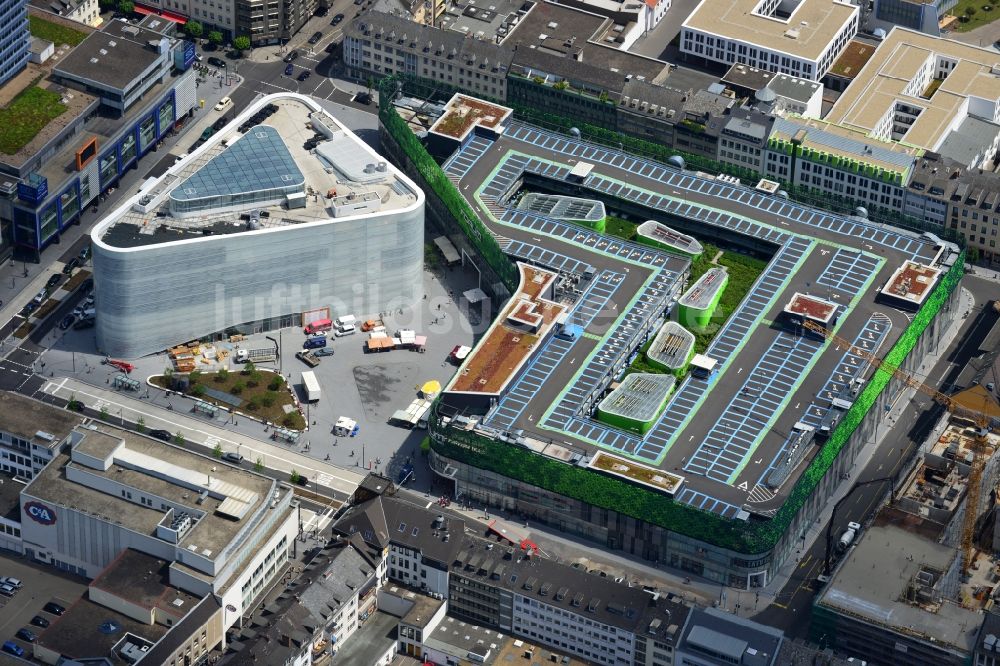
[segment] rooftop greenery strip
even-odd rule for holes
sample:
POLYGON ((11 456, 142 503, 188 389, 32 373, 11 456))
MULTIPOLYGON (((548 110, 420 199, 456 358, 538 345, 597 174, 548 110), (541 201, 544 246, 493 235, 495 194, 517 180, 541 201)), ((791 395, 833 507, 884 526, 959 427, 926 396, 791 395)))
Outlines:
POLYGON ((380 102, 379 115, 382 125, 416 169, 424 183, 443 204, 458 223, 471 243, 511 292, 517 289, 519 278, 515 264, 505 255, 494 237, 448 177, 434 160, 398 113, 392 103, 395 80, 387 77, 380 82, 380 102))
POLYGON ((50 122, 66 111, 67 107, 61 100, 61 96, 57 93, 32 85, 21 92, 4 108, 0 110, 0 152, 10 155, 16 154, 26 145, 50 122))
POLYGON ((29 14, 29 30, 31 35, 38 38, 49 41, 56 45, 64 44, 70 46, 75 46, 82 42, 87 36, 87 33, 47 20, 35 15, 29 14))

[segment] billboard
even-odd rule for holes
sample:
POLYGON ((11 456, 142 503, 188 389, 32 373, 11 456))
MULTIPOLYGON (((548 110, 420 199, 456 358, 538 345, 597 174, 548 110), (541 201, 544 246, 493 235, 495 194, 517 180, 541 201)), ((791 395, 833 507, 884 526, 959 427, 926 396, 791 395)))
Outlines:
POLYGON ((98 150, 98 144, 97 137, 92 137, 77 150, 75 154, 76 160, 76 169, 79 171, 86 167, 89 162, 96 157, 98 150))
POLYGON ((46 178, 37 174, 32 173, 22 182, 18 183, 17 190, 19 199, 33 205, 37 205, 43 201, 48 195, 48 184, 46 178))
POLYGON ((41 503, 36 501, 30 501, 24 504, 25 512, 29 518, 40 524, 47 526, 53 525, 56 521, 56 514, 52 509, 41 503))

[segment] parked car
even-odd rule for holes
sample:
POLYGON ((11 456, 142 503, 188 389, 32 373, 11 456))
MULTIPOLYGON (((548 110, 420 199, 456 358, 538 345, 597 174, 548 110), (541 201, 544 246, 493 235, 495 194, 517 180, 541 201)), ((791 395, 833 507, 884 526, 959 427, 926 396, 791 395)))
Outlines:
POLYGON ((357 330, 356 326, 352 324, 347 324, 339 327, 334 333, 335 337, 342 337, 354 334, 357 330))
POLYGON ((17 589, 9 584, 4 584, 0 586, 0 595, 8 597, 13 597, 17 593, 17 589))
POLYGON ((23 640, 29 643, 35 642, 37 636, 34 632, 27 628, 20 628, 16 634, 16 638, 23 640))
POLYGON ((354 98, 355 102, 366 105, 370 105, 373 101, 371 95, 367 93, 357 93, 354 98))
POLYGON ((43 628, 47 628, 51 623, 49 620, 39 615, 35 615, 30 622, 32 625, 37 626, 43 628))
POLYGON ((43 610, 48 613, 58 616, 62 616, 66 612, 66 608, 60 604, 54 601, 50 601, 43 606, 43 610))
POLYGON ((9 585, 17 589, 22 589, 23 585, 22 581, 14 577, 7 577, 3 578, 0 578, 0 584, 4 584, 9 585))
POLYGON ((322 32, 317 31, 309 38, 308 43, 311 45, 317 44, 321 40, 323 36, 322 32))
POLYGON ((36 294, 32 301, 36 306, 40 305, 44 302, 48 295, 48 289, 44 287, 41 291, 36 294))
POLYGON ((229 123, 230 119, 226 117, 221 117, 215 121, 212 126, 214 130, 218 131, 222 129, 229 123))
POLYGON ((24 649, 19 645, 11 640, 8 640, 3 643, 2 650, 7 653, 21 658, 24 654, 24 649))
POLYGON ((79 266, 80 260, 74 257, 67 262, 62 270, 62 273, 67 276, 71 274, 74 269, 79 266))
POLYGON ((214 67, 221 68, 227 68, 227 62, 217 57, 213 56, 208 58, 208 64, 214 67))
POLYGON ((233 452, 227 452, 222 455, 222 459, 235 464, 238 465, 243 462, 244 458, 241 454, 233 452))
POLYGON ((297 79, 300 83, 306 80, 311 76, 311 72, 308 70, 304 70, 298 75, 297 79))
POLYGON ((148 434, 152 437, 159 439, 166 442, 171 440, 173 436, 169 431, 160 429, 154 429, 150 430, 148 434))
POLYGON ((324 347, 316 350, 317 351, 313 352, 315 356, 332 356, 335 352, 333 348, 328 347, 324 347))
POLYGON ((88 245, 82 249, 78 255, 78 260, 79 258, 81 264, 86 262, 90 255, 91 251, 91 247, 88 245))
POLYGON ((328 15, 329 9, 328 7, 318 7, 314 12, 314 16, 319 17, 324 17, 328 15))
POLYGON ((219 102, 215 105, 214 109, 217 111, 223 111, 227 108, 232 105, 232 101, 230 97, 226 96, 221 98, 219 102))
POLYGON ((290 76, 293 74, 294 70, 294 65, 290 63, 288 64, 287 64, 284 70, 284 75, 286 76, 290 76))
POLYGON ((297 358, 306 364, 311 367, 319 366, 320 360, 314 352, 303 350, 305 351, 300 351, 295 354, 296 358, 297 358))
POLYGON ((328 346, 327 345, 327 338, 323 335, 318 335, 307 338, 303 344, 303 349, 314 349, 328 346))
POLYGON ((59 274, 54 274, 46 281, 46 287, 51 289, 52 288, 59 284, 61 277, 59 274))
POLYGON ((290 63, 297 59, 300 55, 298 50, 292 50, 285 56, 284 60, 286 63, 290 63))
POLYGON ((62 320, 59 325, 59 330, 66 330, 70 328, 76 320, 76 316, 71 313, 66 315, 62 320))
POLYGON ((86 329, 93 328, 95 324, 95 318, 86 318, 78 320, 73 326, 73 330, 82 330, 86 329))
POLYGON ((204 141, 208 139, 215 134, 216 130, 210 126, 205 128, 200 137, 201 140, 204 141))
POLYGON ((344 21, 345 15, 341 13, 337 13, 331 21, 331 26, 335 26, 344 21))

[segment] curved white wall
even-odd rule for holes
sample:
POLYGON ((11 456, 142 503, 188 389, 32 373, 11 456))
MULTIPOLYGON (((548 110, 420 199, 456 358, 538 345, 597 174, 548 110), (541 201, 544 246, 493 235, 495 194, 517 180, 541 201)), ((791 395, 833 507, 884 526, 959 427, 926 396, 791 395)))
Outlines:
POLYGON ((170 346, 239 324, 330 305, 335 315, 354 313, 360 317, 419 299, 423 257, 423 200, 418 208, 374 218, 335 220, 276 229, 126 249, 94 243, 94 261, 97 343, 102 353, 131 358, 159 352, 170 346))

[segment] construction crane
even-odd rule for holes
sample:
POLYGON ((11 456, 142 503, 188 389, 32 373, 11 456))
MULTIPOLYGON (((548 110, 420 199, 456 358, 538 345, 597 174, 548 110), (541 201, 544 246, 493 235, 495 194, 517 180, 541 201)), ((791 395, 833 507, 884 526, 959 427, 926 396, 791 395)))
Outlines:
POLYGON ((807 320, 802 324, 804 328, 819 334, 868 361, 873 367, 889 372, 907 386, 926 394, 956 417, 964 418, 975 425, 976 433, 971 446, 973 457, 970 465, 967 482, 967 498, 961 536, 961 548, 963 559, 963 572, 967 573, 972 563, 974 555, 973 539, 978 510, 982 476, 988 456, 989 442, 988 437, 991 419, 988 414, 959 403, 953 398, 924 383, 907 371, 887 363, 870 352, 853 344, 814 322, 807 320))

